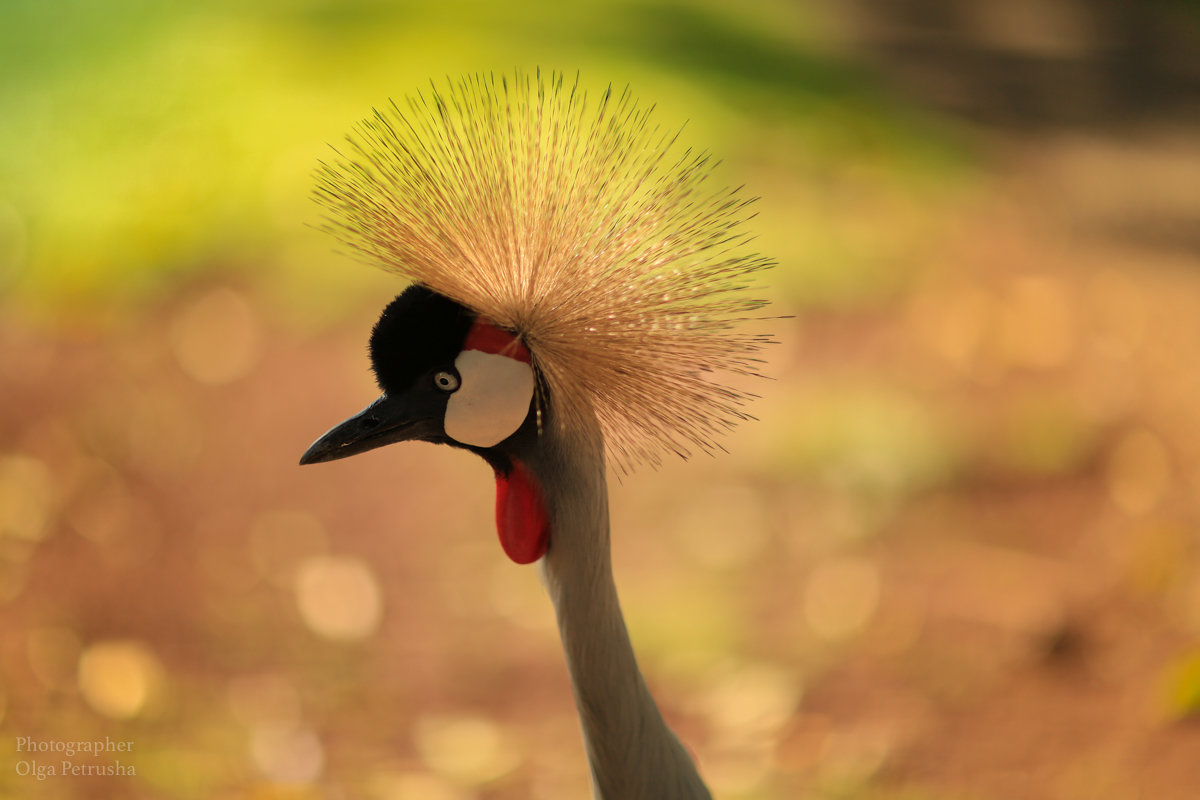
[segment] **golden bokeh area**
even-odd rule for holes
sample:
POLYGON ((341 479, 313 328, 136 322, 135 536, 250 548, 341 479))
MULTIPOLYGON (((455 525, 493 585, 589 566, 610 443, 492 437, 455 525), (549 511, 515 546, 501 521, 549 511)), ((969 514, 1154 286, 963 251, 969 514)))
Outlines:
MULTIPOLYGON (((78 687, 83 699, 97 712, 107 717, 119 719, 134 717, 152 708, 162 680, 162 666, 147 645, 139 641, 102 641, 91 645, 78 656, 78 687)), ((36 651, 30 641, 31 662, 36 651)))
POLYGON ((180 368, 190 377, 202 384, 217 385, 229 383, 247 374, 258 360, 261 345, 257 319, 254 310, 244 296, 228 288, 219 288, 210 291, 191 301, 172 321, 169 334, 172 352, 180 368))
POLYGON ((768 309, 747 327, 777 340, 762 352, 762 377, 734 377, 755 399, 718 454, 610 476, 613 563, 621 604, 646 683, 720 800, 1190 800, 1200 794, 1200 303, 1200 21, 1193 4, 808 2, 563 4, 252 2, 246 4, 40 3, 0 3, 0 658, 0 798, 63 800, 559 800, 591 797, 592 783, 552 606, 539 567, 512 564, 496 540, 493 471, 471 452, 414 441, 311 467, 296 463, 313 439, 378 396, 366 349, 376 315, 403 286, 338 249, 308 199, 313 169, 368 110, 448 76, 522 65, 559 67, 593 93, 629 83, 664 129, 721 159, 713 178, 755 194, 754 245, 779 263, 753 280, 768 309))
POLYGON ((324 557, 307 559, 298 566, 295 581, 296 603, 304 622, 313 632, 330 639, 361 639, 373 634, 379 625, 381 614, 381 594, 378 582, 367 565, 357 559, 324 557))

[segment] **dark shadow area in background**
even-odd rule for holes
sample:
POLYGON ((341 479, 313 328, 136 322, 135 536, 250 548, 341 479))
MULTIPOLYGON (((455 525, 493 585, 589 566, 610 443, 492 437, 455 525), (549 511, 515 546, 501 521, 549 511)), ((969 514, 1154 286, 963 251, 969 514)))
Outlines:
POLYGON ((827 6, 853 41, 853 52, 842 55, 802 50, 784 36, 771 40, 731 16, 702 8, 669 3, 628 7, 631 24, 619 41, 582 33, 579 39, 711 80, 719 91, 759 91, 785 109, 816 101, 897 105, 886 98, 892 94, 999 132, 1030 133, 1072 128, 1121 134, 1146 123, 1200 126, 1200 3, 1195 0, 1016 0, 1010 3, 963 3, 958 0, 857 0, 827 6))
POLYGON ((1200 4, 1192 0, 1018 0, 1009 4, 963 3, 958 0, 856 0, 851 23, 863 55, 906 95, 985 126, 1014 131, 1033 132, 1075 127, 1122 133, 1145 123, 1200 124, 1200 4))
POLYGON ((1016 0, 1006 3, 962 3, 955 0, 858 0, 843 13, 857 52, 897 92, 910 101, 967 122, 985 137, 1041 147, 1043 138, 1069 136, 1114 143, 1126 161, 1112 172, 1102 215, 1070 208, 1061 209, 1075 231, 1125 246, 1192 257, 1200 255, 1200 193, 1178 190, 1198 169, 1199 150, 1185 144, 1200 135, 1200 3, 1190 0, 1016 0), (1141 157, 1177 158, 1177 174, 1162 177, 1178 185, 1158 191, 1141 172, 1141 157), (1163 141, 1171 141, 1172 155, 1164 155, 1163 141))

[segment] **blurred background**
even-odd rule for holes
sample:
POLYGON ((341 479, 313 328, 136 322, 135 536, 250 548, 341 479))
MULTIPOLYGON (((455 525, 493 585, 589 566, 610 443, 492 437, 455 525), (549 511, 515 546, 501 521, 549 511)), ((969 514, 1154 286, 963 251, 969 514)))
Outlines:
POLYGON ((641 472, 612 488, 616 573, 635 644, 659 700, 720 798, 911 800, 1194 798, 1200 786, 1200 7, 1193 0, 954 2, 950 0, 545 2, 268 0, 182 4, 135 0, 4 0, 0 19, 0 796, 19 798, 348 798, 448 800, 587 797, 590 785, 551 610, 534 570, 511 565, 496 545, 489 469, 468 454, 412 444, 304 470, 295 461, 316 435, 375 397, 364 346, 375 315, 399 288, 394 279, 335 253, 308 198, 315 165, 368 110, 452 75, 537 67, 581 74, 584 86, 630 85, 663 125, 724 159, 716 179, 759 195, 758 242, 780 265, 763 279, 780 319, 755 422, 726 439, 730 455, 641 472), (129 751, 67 760, 135 768, 130 777, 46 776, 62 752, 30 753, 19 739, 132 741, 129 751))

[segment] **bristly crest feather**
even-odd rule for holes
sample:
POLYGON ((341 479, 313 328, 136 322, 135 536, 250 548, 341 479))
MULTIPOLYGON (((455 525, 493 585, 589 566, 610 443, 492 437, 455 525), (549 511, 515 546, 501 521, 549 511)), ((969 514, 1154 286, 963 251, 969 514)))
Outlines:
POLYGON ((735 324, 756 317, 764 302, 747 296, 749 275, 773 263, 751 251, 745 227, 753 200, 740 197, 736 189, 709 190, 705 183, 713 166, 708 155, 677 147, 677 134, 662 133, 627 89, 617 97, 608 89, 592 106, 578 83, 517 72, 513 76, 477 75, 408 99, 406 110, 395 103, 359 124, 347 139, 349 149, 318 168, 315 198, 325 209, 325 227, 365 259, 439 292, 520 336, 531 353, 560 422, 571 426, 595 410, 612 463, 624 473, 639 463, 660 464, 662 454, 718 450, 715 438, 749 416, 741 409, 751 396, 710 379, 723 373, 757 375, 755 354, 770 337, 734 332, 735 324))

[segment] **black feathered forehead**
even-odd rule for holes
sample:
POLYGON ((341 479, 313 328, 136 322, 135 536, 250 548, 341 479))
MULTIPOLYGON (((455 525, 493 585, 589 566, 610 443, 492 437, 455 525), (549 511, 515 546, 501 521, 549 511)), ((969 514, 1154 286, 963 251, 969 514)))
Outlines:
POLYGON ((416 380, 434 368, 452 364, 461 350, 475 315, 463 306, 421 285, 414 284, 399 295, 384 309, 371 334, 369 348, 372 367, 381 390, 387 394, 398 394, 410 388, 416 380))

